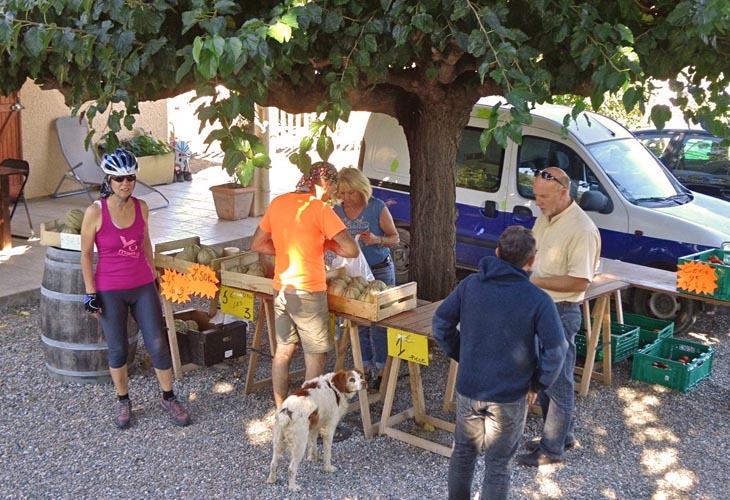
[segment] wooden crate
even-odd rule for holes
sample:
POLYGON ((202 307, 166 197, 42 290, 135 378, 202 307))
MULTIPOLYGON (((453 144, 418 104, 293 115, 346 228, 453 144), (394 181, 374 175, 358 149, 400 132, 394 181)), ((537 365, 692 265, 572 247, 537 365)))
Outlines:
POLYGON ((238 272, 234 272, 229 269, 237 265, 242 266, 260 262, 260 257, 258 252, 244 252, 236 255, 220 259, 220 273, 221 285, 264 294, 273 295, 273 280, 270 278, 246 274, 238 272))
POLYGON ((188 246, 195 244, 200 246, 200 238, 197 236, 156 244, 154 250, 154 261, 156 269, 168 269, 175 270, 182 273, 186 273, 195 262, 186 261, 175 257, 175 255, 183 251, 188 246))
POLYGON ((57 219, 47 222, 41 223, 40 238, 40 244, 44 246, 51 246, 63 249, 81 251, 81 238, 79 234, 61 233, 64 223, 64 219, 57 219))
MULTIPOLYGON (((200 246, 200 238, 197 236, 156 244, 154 250, 154 259, 155 267, 160 270, 165 269, 171 269, 182 273, 186 273, 195 262, 180 259, 174 256, 183 251, 186 247, 194 244, 200 246)), ((226 257, 212 259, 209 265, 217 274, 220 269, 220 264, 226 257)))
POLYGON ((414 282, 409 282, 381 292, 376 295, 373 303, 366 302, 328 294, 328 306, 331 312, 342 313, 367 319, 376 322, 399 313, 416 308, 417 304, 417 284, 414 282))

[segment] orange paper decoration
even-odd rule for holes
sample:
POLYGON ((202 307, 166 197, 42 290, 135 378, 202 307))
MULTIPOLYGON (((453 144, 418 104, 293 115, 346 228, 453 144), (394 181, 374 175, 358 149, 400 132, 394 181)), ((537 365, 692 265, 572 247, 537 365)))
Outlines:
POLYGON ((712 295, 718 287, 718 278, 713 267, 706 263, 701 261, 692 261, 678 265, 677 278, 677 288, 700 294, 712 295))
POLYGON ((177 271, 169 269, 165 269, 161 278, 161 293, 163 297, 176 303, 184 303, 189 301, 192 295, 197 295, 204 298, 214 298, 217 292, 218 288, 217 284, 219 281, 215 273, 210 267, 198 264, 193 264, 187 273, 183 274, 177 271))

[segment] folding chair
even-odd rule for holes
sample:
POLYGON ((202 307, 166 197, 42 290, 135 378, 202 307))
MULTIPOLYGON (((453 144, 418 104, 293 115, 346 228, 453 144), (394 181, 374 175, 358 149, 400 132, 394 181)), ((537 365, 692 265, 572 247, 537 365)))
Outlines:
POLYGON ((17 175, 22 176, 22 182, 19 190, 16 196, 10 200, 14 203, 10 216, 11 220, 16 210, 18 203, 22 201, 27 216, 28 222, 31 232, 29 239, 35 238, 35 234, 27 203, 24 194, 24 189, 29 176, 30 165, 27 161, 16 159, 4 159, 0 164, 0 165, 16 169, 20 171, 17 175))
MULTIPOLYGON (((89 131, 88 122, 84 117, 81 121, 75 116, 57 118, 55 124, 60 145, 68 165, 68 170, 60 180, 52 196, 55 198, 85 193, 93 203, 90 188, 103 184, 105 175, 98 163, 93 150, 85 148, 85 141, 89 131), (66 179, 80 184, 81 189, 71 192, 57 193, 66 179)), ((152 210, 169 206, 169 201, 161 192, 138 179, 135 186, 134 196, 144 198, 152 210), (158 195, 164 200, 160 206, 153 205, 146 196, 151 194, 158 195)))

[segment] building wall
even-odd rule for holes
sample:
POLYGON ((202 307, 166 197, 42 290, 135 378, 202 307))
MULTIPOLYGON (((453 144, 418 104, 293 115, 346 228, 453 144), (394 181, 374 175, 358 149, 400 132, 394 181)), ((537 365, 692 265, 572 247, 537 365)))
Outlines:
MULTIPOLYGON (((21 113, 21 135, 23 158, 31 164, 31 173, 25 188, 25 194, 28 199, 48 196, 52 194, 68 167, 61 150, 55 130, 54 122, 56 118, 71 115, 71 109, 65 105, 63 94, 56 90, 44 90, 29 79, 20 90, 20 102, 26 107, 21 113)), ((136 125, 157 139, 168 140, 168 120, 166 100, 140 103, 140 113, 136 118, 136 125)), ((94 138, 95 143, 104 132, 105 116, 98 115, 93 124, 98 130, 94 138)), ((69 181, 65 181, 60 192, 77 190, 79 185, 69 181)), ((135 131, 125 131, 119 137, 127 137, 135 134, 135 131)))

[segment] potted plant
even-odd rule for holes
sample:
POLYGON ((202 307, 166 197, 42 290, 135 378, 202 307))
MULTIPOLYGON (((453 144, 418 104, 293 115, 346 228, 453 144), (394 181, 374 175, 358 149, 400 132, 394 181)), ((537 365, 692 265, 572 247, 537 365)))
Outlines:
POLYGON ((225 131, 225 137, 221 137, 221 142, 231 144, 235 141, 236 147, 232 150, 228 149, 223 160, 222 167, 231 178, 227 183, 210 187, 218 217, 225 220, 240 220, 249 216, 256 191, 253 182, 255 168, 270 168, 270 162, 265 145, 256 137, 245 130, 251 127, 243 122, 243 128, 239 126, 234 126, 225 131))
POLYGON ((139 133, 131 138, 114 141, 108 140, 102 147, 104 151, 111 151, 119 147, 123 147, 134 154, 137 158, 139 166, 138 179, 149 185, 168 184, 174 181, 174 150, 166 143, 147 134, 143 130, 138 129, 139 133))

